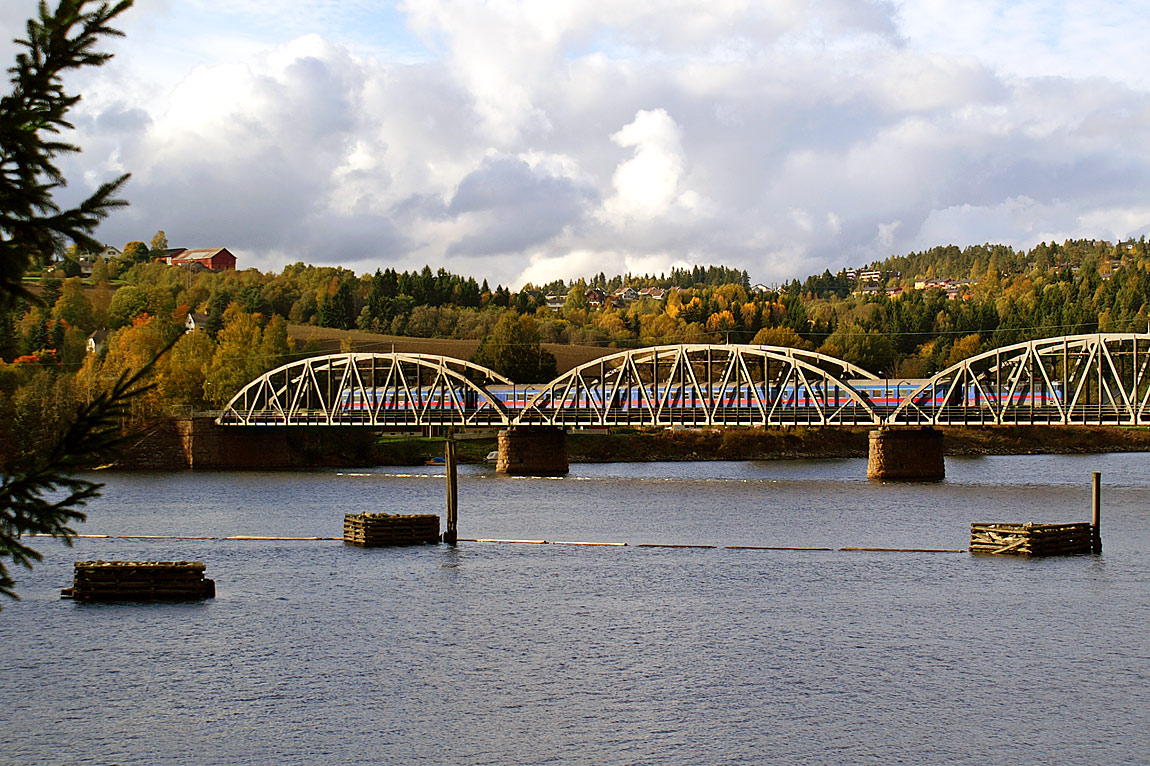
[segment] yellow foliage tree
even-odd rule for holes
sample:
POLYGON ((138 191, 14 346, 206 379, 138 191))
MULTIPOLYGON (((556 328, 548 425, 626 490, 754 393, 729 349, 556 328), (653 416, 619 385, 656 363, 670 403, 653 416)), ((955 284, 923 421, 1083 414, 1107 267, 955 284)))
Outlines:
MULTIPOLYGON (((122 328, 109 338, 107 354, 91 382, 95 390, 102 390, 118 378, 122 371, 140 369, 149 364, 166 345, 162 327, 154 317, 143 314, 136 317, 129 326, 122 328)), ((163 402, 157 389, 152 389, 131 400, 129 415, 134 420, 142 420, 162 414, 163 402)))
POLYGON ((730 331, 736 329, 736 325, 734 317, 730 310, 723 310, 712 314, 708 317, 705 327, 708 332, 719 335, 730 331))
POLYGON ((686 324, 680 319, 671 316, 668 312, 657 314, 650 314, 640 317, 640 340, 645 345, 658 345, 682 342, 686 324))
POLYGON ((810 350, 814 349, 813 344, 799 336, 795 330, 789 327, 772 327, 759 330, 751 341, 752 345, 759 345, 810 350))
POLYGON ((951 348, 951 351, 946 362, 946 366, 949 367, 975 355, 978 354, 981 347, 981 336, 976 333, 965 336, 955 341, 951 348))
POLYGON ((158 389, 161 397, 170 405, 195 409, 202 409, 206 403, 204 396, 206 370, 210 364, 216 350, 216 343, 207 332, 197 331, 182 336, 162 361, 162 368, 159 373, 158 389))
POLYGON ((263 331, 254 315, 244 312, 238 304, 233 302, 224 312, 224 325, 217 337, 218 345, 205 376, 205 399, 218 408, 225 403, 250 380, 262 373, 258 352, 263 338, 263 331))
POLYGON ((740 307, 739 312, 742 325, 745 329, 750 330, 754 328, 757 324, 759 319, 759 308, 757 304, 753 302, 745 302, 740 307))

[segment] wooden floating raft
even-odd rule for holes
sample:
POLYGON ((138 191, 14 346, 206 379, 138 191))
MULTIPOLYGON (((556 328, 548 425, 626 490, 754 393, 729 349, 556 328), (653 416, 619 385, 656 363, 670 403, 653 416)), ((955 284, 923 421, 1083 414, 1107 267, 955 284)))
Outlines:
POLYGON ((61 590, 61 597, 83 601, 187 601, 215 597, 215 585, 213 580, 204 577, 205 563, 182 561, 177 562, 149 561, 140 562, 99 560, 75 562, 73 587, 61 590))
POLYGON ((368 547, 411 545, 438 543, 440 539, 438 515, 431 514, 409 515, 396 515, 381 513, 366 513, 364 514, 345 515, 343 541, 347 544, 368 547))
POLYGON ((971 554, 1042 556, 1069 555, 1091 553, 1094 539, 1093 525, 1089 523, 1051 524, 1033 524, 972 523, 970 549, 971 554))

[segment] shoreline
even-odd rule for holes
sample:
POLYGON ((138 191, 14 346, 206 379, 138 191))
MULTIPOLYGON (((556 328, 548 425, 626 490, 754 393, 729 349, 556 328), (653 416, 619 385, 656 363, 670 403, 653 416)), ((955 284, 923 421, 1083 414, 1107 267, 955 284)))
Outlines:
MULTIPOLYGON (((387 436, 365 429, 326 427, 311 429, 254 429, 247 440, 224 449, 215 444, 217 454, 203 458, 192 450, 173 423, 161 422, 128 447, 109 469, 150 471, 197 470, 290 470, 326 467, 417 466, 444 454, 444 437, 387 436)), ((696 461, 801 460, 868 458, 870 427, 799 427, 772 429, 755 428, 699 429, 616 428, 610 431, 574 431, 567 434, 568 463, 626 463, 696 461)), ((973 428, 943 428, 945 456, 1049 454, 1095 454, 1117 452, 1150 452, 1150 427, 1044 426, 1005 426, 973 428)), ((483 464, 488 454, 497 449, 497 438, 494 434, 458 439, 456 451, 460 463, 483 464)), ((209 432, 205 449, 211 450, 213 439, 209 432)))
MULTIPOLYGON (((670 431, 662 429, 622 429, 607 433, 569 432, 568 449, 570 463, 667 462, 702 460, 806 460, 868 457, 870 427, 856 428, 710 429, 670 431)), ((1094 454, 1116 452, 1150 452, 1150 427, 1060 427, 1007 426, 979 428, 943 428, 946 455, 956 457, 991 455, 1060 454, 1094 454)), ((442 452, 442 441, 422 439, 417 450, 412 440, 385 440, 377 443, 373 457, 379 465, 413 465, 442 452)), ((495 438, 457 441, 460 462, 481 463, 489 451, 496 449, 495 438)))

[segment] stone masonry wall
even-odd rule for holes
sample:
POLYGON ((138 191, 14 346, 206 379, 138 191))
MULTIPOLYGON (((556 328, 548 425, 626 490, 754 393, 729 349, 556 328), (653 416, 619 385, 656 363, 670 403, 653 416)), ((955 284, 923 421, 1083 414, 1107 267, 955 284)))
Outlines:
POLYGON ((871 431, 869 435, 868 478, 885 480, 936 481, 943 479, 945 474, 944 455, 944 438, 942 432, 924 427, 923 429, 883 429, 871 431))
POLYGON ((498 433, 498 454, 496 471, 510 475, 535 476, 565 476, 569 471, 567 444, 567 434, 563 429, 552 427, 515 427, 498 433))

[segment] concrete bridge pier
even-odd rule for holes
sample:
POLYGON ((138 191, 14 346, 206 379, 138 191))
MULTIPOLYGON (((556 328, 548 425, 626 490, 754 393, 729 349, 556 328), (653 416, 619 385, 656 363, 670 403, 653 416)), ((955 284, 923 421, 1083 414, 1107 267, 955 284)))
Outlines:
POLYGON ((932 428, 905 429, 883 428, 869 432, 869 450, 867 475, 869 479, 904 481, 940 481, 945 477, 944 458, 944 438, 942 432, 932 428))
POLYGON ((514 426, 499 432, 497 441, 498 451, 496 471, 503 474, 526 476, 562 476, 568 474, 569 466, 566 431, 559 427, 543 426, 514 426))

